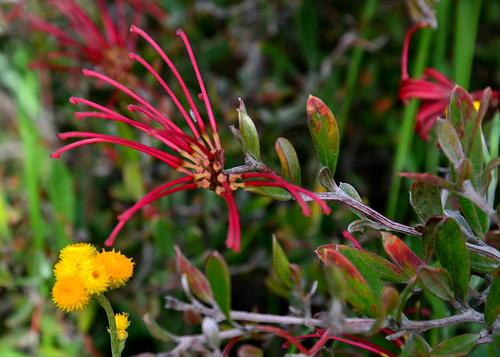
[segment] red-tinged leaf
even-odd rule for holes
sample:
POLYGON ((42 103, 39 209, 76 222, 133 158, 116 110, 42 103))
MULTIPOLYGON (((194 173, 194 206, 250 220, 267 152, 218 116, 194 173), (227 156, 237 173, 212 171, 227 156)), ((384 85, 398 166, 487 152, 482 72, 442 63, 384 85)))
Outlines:
POLYGON ((339 139, 339 133, 336 120, 332 112, 321 99, 310 95, 306 105, 307 113, 309 118, 308 123, 309 129, 316 149, 317 155, 322 166, 328 167, 333 175, 335 174, 339 153, 340 140, 339 139))
POLYGON ((248 344, 244 344, 238 348, 237 355, 237 357, 263 357, 265 352, 261 349, 253 345, 248 344))
POLYGON ((411 188, 411 195, 414 208, 423 220, 426 221, 431 217, 444 214, 440 191, 438 187, 417 180, 413 184, 411 188))
POLYGON ((177 267, 179 274, 185 274, 186 276, 191 290, 196 297, 202 301, 210 305, 214 305, 214 296, 209 282, 203 273, 198 269, 191 264, 181 252, 178 246, 173 246, 176 252, 177 258, 177 267))
POLYGON ((298 186, 302 185, 301 184, 301 174, 299 162, 296 152, 293 146, 287 139, 283 138, 278 138, 275 145, 278 156, 281 163, 282 171, 282 177, 287 181, 298 186))
POLYGON ((395 311, 398 306, 399 300, 399 295, 398 291, 394 288, 390 286, 386 286, 384 289, 382 296, 382 307, 385 313, 385 315, 388 315, 395 311))
POLYGON ((428 264, 432 255, 435 250, 435 236, 437 228, 444 218, 444 217, 440 216, 430 217, 426 223, 422 236, 422 252, 425 263, 428 264))
POLYGON ((479 334, 474 334, 466 334, 453 337, 440 343, 431 351, 430 356, 433 357, 443 356, 450 357, 463 357, 467 355, 474 347, 479 338, 479 334))
POLYGON ((392 262, 408 275, 414 275, 419 268, 423 263, 421 259, 400 239, 396 236, 390 233, 382 232, 382 237, 384 249, 392 262))
POLYGON ((488 326, 492 325, 500 314, 500 267, 492 273, 493 279, 490 288, 484 311, 485 321, 488 326))
POLYGON ((215 300, 229 322, 231 321, 230 313, 231 307, 231 285, 229 269, 225 260, 218 252, 212 252, 208 257, 206 261, 205 272, 213 292, 215 300))
POLYGON ((454 291, 452 282, 451 277, 449 273, 446 269, 427 266, 423 265, 418 271, 418 277, 417 282, 425 291, 442 300, 449 302, 454 302, 454 291))
POLYGON ((424 339, 418 335, 410 334, 404 346, 400 357, 429 357, 429 353, 431 349, 430 347, 424 339))
POLYGON ((284 285, 291 289, 294 286, 292 278, 292 272, 289 266, 290 263, 284 252, 282 248, 279 244, 275 236, 273 234, 273 266, 275 271, 277 275, 284 285))
POLYGON ((350 304, 365 316, 374 318, 380 313, 380 303, 371 290, 367 282, 361 274, 351 262, 347 258, 337 251, 330 249, 326 249, 324 252, 324 260, 325 266, 335 265, 340 268, 346 284, 346 297, 350 304))
POLYGON ((470 268, 469 255, 462 232, 458 223, 453 218, 444 218, 442 222, 438 225, 435 236, 435 250, 443 268, 447 269, 451 276, 455 294, 455 298, 460 301, 465 301, 468 292, 470 268))
POLYGON ((462 144, 460 140, 459 136, 453 125, 449 120, 443 119, 439 119, 436 121, 435 128, 436 134, 441 148, 445 154, 452 164, 456 167, 462 158, 463 159, 465 156, 462 144))
POLYGON ((399 172, 399 176, 415 179, 431 185, 446 189, 451 192, 457 192, 455 184, 438 176, 434 175, 430 173, 417 173, 399 172))
POLYGON ((240 105, 238 109, 239 125, 239 130, 241 134, 242 142, 239 144, 242 144, 245 155, 247 154, 259 162, 261 161, 260 154, 260 147, 258 135, 255 125, 251 118, 248 116, 245 105, 241 99, 239 99, 240 105))
POLYGON ((382 257, 365 249, 341 245, 326 244, 319 247, 316 251, 319 258, 323 260, 325 249, 333 249, 338 251, 347 257, 350 253, 344 253, 352 250, 352 254, 358 255, 360 259, 363 259, 365 263, 367 263, 378 277, 382 281, 394 283, 407 283, 411 276, 405 273, 395 265, 382 257))
MULTIPOLYGON (((481 125, 482 118, 476 114, 478 114, 471 97, 463 88, 456 85, 452 92, 448 109, 449 119, 455 128, 464 148, 465 156, 469 158, 472 164, 474 174, 478 179, 481 174, 483 167, 483 153, 481 125)), ((472 183, 477 190, 477 180, 473 179, 472 183)))
POLYGON ((484 256, 475 252, 469 251, 470 267, 471 271, 482 274, 489 274, 499 267, 499 263, 492 258, 484 256))
POLYGON ((500 249, 500 230, 497 230, 493 231, 489 231, 485 238, 485 242, 489 245, 497 249, 500 249))

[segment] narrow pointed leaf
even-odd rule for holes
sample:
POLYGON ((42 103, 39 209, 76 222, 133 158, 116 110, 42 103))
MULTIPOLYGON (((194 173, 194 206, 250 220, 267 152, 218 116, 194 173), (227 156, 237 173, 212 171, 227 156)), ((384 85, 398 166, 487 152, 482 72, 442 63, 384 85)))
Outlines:
POLYGON ((382 232, 382 239, 384 248, 390 260, 404 272, 408 275, 414 275, 421 265, 422 266, 424 264, 420 258, 400 239, 396 236, 390 233, 382 232))
POLYGON ((346 298, 347 291, 346 282, 339 267, 334 264, 324 267, 324 275, 328 285, 328 289, 331 297, 340 300, 342 303, 346 298))
POLYGON ((179 340, 180 339, 176 336, 165 330, 153 319, 152 319, 148 313, 146 313, 143 317, 142 319, 152 336, 156 339, 165 342, 175 342, 179 340))
POLYGON ((463 214, 473 231, 475 235, 481 238, 484 238, 488 230, 488 219, 487 215, 468 199, 458 196, 457 198, 461 209, 463 214))
POLYGON ((309 118, 308 123, 309 128, 316 150, 319 159, 322 166, 328 167, 333 175, 335 174, 339 153, 339 133, 337 123, 333 114, 331 111, 321 99, 310 95, 307 104, 307 113, 309 118))
POLYGON ((452 282, 451 277, 449 273, 446 269, 427 266, 421 266, 418 272, 418 276, 417 283, 426 291, 436 297, 442 300, 449 302, 454 302, 454 291, 452 282))
POLYGON ((252 157, 259 162, 261 161, 260 154, 260 147, 258 135, 255 124, 254 123, 247 113, 246 108, 241 98, 239 99, 240 103, 238 110, 237 108, 239 120, 239 130, 243 139, 243 147, 245 154, 248 154, 252 157))
POLYGON ((410 334, 404 346, 400 357, 428 357, 431 349, 429 345, 427 344, 423 338, 418 335, 414 334, 410 334))
POLYGON ((452 357, 463 357, 467 355, 474 347, 479 338, 479 334, 474 334, 466 334, 453 337, 440 343, 431 351, 430 356, 433 357, 441 356, 452 357))
POLYGON ((285 189, 278 187, 259 187, 247 186, 246 188, 245 186, 245 191, 264 196, 277 200, 283 201, 287 201, 291 199, 292 195, 285 189))
POLYGON ((215 300, 229 322, 231 321, 230 315, 231 305, 231 285, 229 269, 225 260, 218 252, 213 252, 207 257, 206 263, 205 272, 213 292, 215 300))
POLYGON ((374 318, 380 313, 380 303, 370 288, 367 282, 361 274, 351 262, 347 258, 337 251, 330 249, 325 249, 324 252, 324 259, 323 259, 325 266, 336 265, 341 271, 346 283, 346 295, 347 299, 352 306, 361 312, 365 316, 374 318))
POLYGON ((439 119, 436 121, 435 128, 436 134, 441 148, 447 157, 454 166, 457 166, 461 159, 465 157, 463 149, 462 143, 457 132, 455 128, 451 122, 445 119, 439 119))
POLYGON ((407 283, 411 277, 403 272, 402 270, 395 265, 384 258, 370 251, 364 249, 342 245, 333 245, 329 244, 318 247, 316 253, 322 261, 324 257, 324 249, 333 249, 338 251, 347 257, 352 254, 357 256, 365 261, 379 278, 382 281, 394 283, 407 283), (351 253, 345 253, 351 251, 351 253))
POLYGON ((276 273, 280 280, 289 288, 293 288, 292 272, 289 266, 290 263, 284 252, 282 248, 279 244, 275 236, 273 234, 273 266, 276 273))
POLYGON ((296 152, 293 146, 287 139, 283 138, 278 138, 275 145, 277 153, 281 163, 282 171, 282 177, 287 181, 298 186, 302 185, 301 184, 301 174, 299 162, 296 152))
POLYGON ((484 314, 486 325, 491 326, 495 321, 500 313, 500 268, 499 268, 493 272, 492 277, 493 275, 493 280, 490 287, 490 291, 488 295, 488 298, 486 302, 484 314))
POLYGON ((465 240, 458 223, 453 218, 445 218, 439 225, 436 231, 435 237, 435 246, 436 252, 442 267, 448 270, 451 276, 456 299, 464 302, 468 292, 470 268, 469 257, 468 251, 465 244, 465 240))
POLYGON ((418 213, 425 222, 431 217, 440 215, 441 216, 444 214, 440 191, 438 187, 417 180, 413 184, 411 188, 411 192, 414 206, 418 213))
POLYGON ((457 192, 456 187, 454 183, 447 180, 438 176, 434 175, 430 173, 417 173, 399 172, 399 176, 410 178, 424 182, 431 185, 446 189, 451 192, 457 192))
POLYGON ((181 252, 178 246, 173 246, 176 252, 177 258, 177 268, 180 275, 185 274, 186 276, 191 290, 196 297, 202 301, 211 305, 213 305, 215 300, 214 299, 213 293, 209 282, 203 273, 198 269, 191 264, 181 252))

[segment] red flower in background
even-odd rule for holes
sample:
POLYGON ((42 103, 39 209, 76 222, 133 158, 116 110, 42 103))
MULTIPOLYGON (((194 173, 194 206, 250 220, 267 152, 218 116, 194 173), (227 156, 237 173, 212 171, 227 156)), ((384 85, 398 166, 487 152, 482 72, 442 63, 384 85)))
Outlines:
MULTIPOLYGON (((406 36, 403 48, 401 86, 399 92, 399 97, 406 105, 413 98, 422 100, 417 116, 415 127, 415 131, 425 140, 429 140, 429 132, 436 121, 438 117, 444 117, 451 93, 456 84, 452 80, 433 68, 426 68, 419 79, 410 78, 407 69, 408 51, 410 39, 414 31, 422 27, 428 27, 427 22, 423 21, 411 27, 406 36)), ((496 91, 492 91, 490 102, 491 106, 496 106, 500 98, 500 93, 496 91)), ((484 90, 471 93, 472 100, 480 100, 483 94, 484 90)))
POLYGON ((84 65, 91 65, 108 73, 110 77, 117 79, 121 76, 129 75, 131 67, 128 57, 128 52, 136 49, 137 36, 129 32, 130 23, 139 23, 145 12, 159 21, 164 20, 168 15, 155 2, 144 0, 114 0, 114 6, 110 7, 102 0, 95 0, 100 19, 94 19, 87 10, 73 0, 47 0, 43 3, 48 4, 66 19, 68 25, 59 27, 30 12, 25 11, 22 3, 12 11, 8 18, 17 18, 28 24, 30 30, 46 33, 55 39, 59 50, 47 53, 44 57, 31 64, 31 68, 48 68, 52 70, 77 71, 84 65), (68 59, 72 64, 66 64, 68 59))
POLYGON ((189 104, 189 114, 185 109, 170 88, 148 62, 135 53, 129 53, 129 58, 142 64, 156 79, 177 107, 189 128, 190 133, 185 132, 156 108, 136 93, 113 79, 95 71, 84 69, 83 73, 88 77, 93 77, 110 84, 135 100, 136 104, 129 104, 127 107, 130 112, 139 112, 143 118, 153 119, 146 122, 158 123, 156 128, 144 122, 134 120, 96 103, 82 98, 70 98, 71 104, 84 104, 98 111, 75 112, 77 118, 91 117, 117 121, 128 124, 158 140, 172 150, 172 154, 150 146, 118 137, 88 132, 70 132, 59 134, 60 139, 79 138, 82 139, 67 145, 53 153, 50 157, 59 158, 60 154, 70 149, 87 144, 100 142, 117 144, 129 147, 159 159, 185 176, 163 184, 147 194, 135 204, 118 217, 119 222, 104 244, 112 245, 117 234, 134 213, 155 200, 179 191, 201 188, 212 190, 226 201, 229 211, 229 229, 226 245, 235 251, 240 251, 240 227, 239 214, 232 192, 240 187, 258 186, 279 187, 286 188, 302 207, 305 215, 312 214, 301 195, 307 195, 320 204, 325 213, 331 213, 330 208, 312 193, 302 188, 289 183, 276 174, 267 172, 232 173, 224 171, 224 150, 221 145, 216 122, 199 70, 189 43, 183 31, 177 29, 177 35, 181 37, 185 45, 198 81, 201 92, 198 97, 204 102, 208 116, 209 130, 199 112, 183 80, 172 62, 151 37, 138 27, 132 25, 131 32, 142 36, 160 55, 178 81, 189 104))

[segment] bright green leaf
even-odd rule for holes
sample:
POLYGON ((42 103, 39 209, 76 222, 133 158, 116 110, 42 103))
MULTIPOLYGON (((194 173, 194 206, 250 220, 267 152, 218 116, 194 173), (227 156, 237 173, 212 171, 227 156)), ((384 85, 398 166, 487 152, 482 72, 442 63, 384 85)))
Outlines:
POLYGON ((247 113, 246 108, 243 102, 240 97, 240 105, 237 110, 239 119, 239 130, 242 136, 243 141, 242 145, 246 156, 247 153, 258 162, 262 161, 261 160, 260 155, 260 147, 258 135, 255 124, 254 123, 247 113))
POLYGON ((442 267, 448 270, 451 276, 456 299, 464 302, 468 292, 470 268, 469 258, 469 254, 465 244, 465 240, 458 223, 453 218, 444 218, 437 228, 435 235, 435 249, 442 267))
POLYGON ((229 269, 225 260, 218 252, 212 252, 208 257, 206 261, 205 273, 214 294, 214 298, 218 305, 229 321, 231 321, 230 317, 231 303, 231 285, 229 269))
POLYGON ((433 357, 441 356, 452 357, 461 357, 465 356, 474 348, 476 343, 479 338, 479 334, 465 334, 451 338, 440 343, 431 351, 430 356, 433 357))
POLYGON ((276 237, 273 234, 273 266, 276 273, 280 280, 289 288, 293 288, 292 272, 289 266, 290 263, 284 252, 282 248, 279 244, 276 237))

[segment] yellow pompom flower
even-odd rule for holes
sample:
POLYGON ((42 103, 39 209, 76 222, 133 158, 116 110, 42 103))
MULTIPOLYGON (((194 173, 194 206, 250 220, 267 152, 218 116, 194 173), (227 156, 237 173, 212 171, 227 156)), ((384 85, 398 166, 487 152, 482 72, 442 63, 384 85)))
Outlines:
POLYGON ((117 251, 116 253, 114 249, 111 251, 103 251, 96 254, 95 259, 100 264, 106 267, 107 272, 109 275, 111 280, 110 289, 113 289, 123 285, 129 280, 133 273, 133 269, 134 263, 131 258, 128 258, 124 255, 117 251))
POLYGON ((58 278, 52 290, 53 301, 57 307, 67 312, 85 309, 84 308, 88 305, 91 294, 84 288, 82 279, 78 275, 72 276, 69 275, 58 278))
POLYGON ((111 281, 110 276, 105 266, 104 266, 94 259, 89 259, 81 264, 80 268, 79 275, 82 279, 84 287, 91 294, 99 294, 104 292, 109 289, 111 281))
POLYGON ((128 332, 127 334, 126 329, 130 326, 130 322, 128 319, 129 314, 127 313, 120 313, 122 314, 117 313, 116 315, 115 313, 115 319, 117 332, 117 336, 119 340, 125 340, 128 336, 128 332))
POLYGON ((94 246, 86 243, 78 243, 69 245, 62 249, 59 256, 59 262, 55 265, 54 270, 54 274, 57 280, 61 277, 70 275, 74 275, 81 269, 81 265, 87 262, 93 258, 97 252, 94 246))

